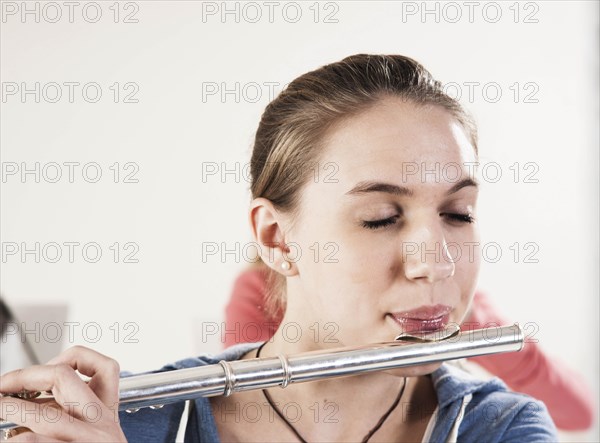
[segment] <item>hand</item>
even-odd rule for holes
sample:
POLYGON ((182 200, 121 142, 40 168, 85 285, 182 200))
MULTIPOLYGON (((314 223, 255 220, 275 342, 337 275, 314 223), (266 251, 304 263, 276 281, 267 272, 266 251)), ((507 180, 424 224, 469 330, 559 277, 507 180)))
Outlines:
POLYGON ((118 407, 119 363, 112 359, 85 347, 75 346, 65 351, 45 365, 37 365, 7 373, 0 377, 0 392, 4 394, 17 393, 24 391, 51 391, 54 399, 35 399, 27 400, 11 397, 0 398, 0 417, 29 429, 9 439, 12 441, 54 441, 127 442, 118 422, 118 407), (91 378, 87 383, 81 379, 75 370, 91 378))

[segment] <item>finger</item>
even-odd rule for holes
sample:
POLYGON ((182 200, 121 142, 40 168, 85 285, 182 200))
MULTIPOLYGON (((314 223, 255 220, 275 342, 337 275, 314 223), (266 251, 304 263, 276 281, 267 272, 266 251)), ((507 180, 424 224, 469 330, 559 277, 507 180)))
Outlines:
POLYGON ((60 441, 44 435, 33 432, 27 428, 22 428, 20 427, 15 430, 11 430, 10 435, 8 439, 0 439, 0 441, 19 442, 47 442, 49 443, 60 442, 60 441))
POLYGON ((66 364, 83 374, 92 378, 88 384, 102 402, 107 405, 115 405, 118 401, 118 390, 120 369, 117 361, 91 349, 80 346, 75 346, 68 349, 48 362, 50 364, 66 364))
POLYGON ((27 432, 32 432, 29 428, 23 427, 14 427, 16 428, 8 429, 4 429, 0 435, 0 441, 5 441, 22 433, 27 432))
POLYGON ((56 365, 32 366, 7 373, 0 377, 0 392, 7 393, 17 393, 24 390, 31 391, 52 391, 55 401, 78 418, 82 417, 84 409, 87 405, 93 404, 100 405, 101 401, 87 385, 75 372, 71 367, 65 364, 56 365))
POLYGON ((54 385, 54 365, 50 366, 38 365, 33 365, 28 367, 15 370, 6 373, 0 376, 0 393, 20 393, 23 391, 50 391, 54 385))
POLYGON ((16 398, 4 397, 0 399, 0 416, 2 419, 30 429, 35 433, 39 433, 43 435, 51 435, 55 438, 66 440, 71 440, 73 435, 80 435, 80 433, 85 431, 84 426, 85 424, 75 417, 67 413, 56 404, 51 405, 47 403, 40 404, 16 398))

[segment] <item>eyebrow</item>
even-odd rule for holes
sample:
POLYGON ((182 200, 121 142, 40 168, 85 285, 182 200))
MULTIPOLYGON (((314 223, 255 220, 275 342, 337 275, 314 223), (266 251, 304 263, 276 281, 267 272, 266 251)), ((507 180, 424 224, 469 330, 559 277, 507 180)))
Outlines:
MULTIPOLYGON (((412 196, 414 195, 413 191, 406 187, 382 182, 364 181, 359 183, 346 193, 348 195, 354 195, 375 192, 382 192, 402 196, 412 196)), ((447 196, 457 192, 464 187, 473 186, 477 188, 479 186, 477 182, 471 178, 466 178, 453 185, 446 193, 447 196)))
POLYGON ((446 195, 449 195, 457 192, 461 189, 465 187, 471 186, 476 188, 480 187, 477 181, 471 178, 467 178, 458 182, 454 185, 447 191, 446 195))

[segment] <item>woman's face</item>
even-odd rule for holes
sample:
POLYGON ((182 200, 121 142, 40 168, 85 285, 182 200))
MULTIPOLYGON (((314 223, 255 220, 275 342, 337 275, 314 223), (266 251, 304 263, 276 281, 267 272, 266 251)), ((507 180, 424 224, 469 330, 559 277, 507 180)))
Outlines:
POLYGON ((301 250, 301 257, 293 261, 297 274, 288 279, 288 308, 315 323, 324 335, 328 330, 337 341, 334 346, 389 341, 403 331, 431 330, 462 321, 474 292, 479 268, 478 228, 474 220, 478 190, 474 175, 475 152, 462 127, 448 111, 438 106, 421 106, 389 96, 365 112, 341 122, 329 132, 319 165, 320 171, 303 188, 299 215, 284 240, 298 244, 290 253, 301 250))

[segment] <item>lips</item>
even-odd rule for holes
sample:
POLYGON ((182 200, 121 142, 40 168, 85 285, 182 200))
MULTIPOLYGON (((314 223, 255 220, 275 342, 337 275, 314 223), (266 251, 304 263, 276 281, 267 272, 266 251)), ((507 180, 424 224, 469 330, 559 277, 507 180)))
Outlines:
POLYGON ((449 315, 453 308, 447 305, 439 304, 435 305, 426 305, 413 310, 391 313, 391 317, 399 324, 404 332, 408 332, 425 331, 423 332, 433 331, 445 328, 449 322, 449 315))

